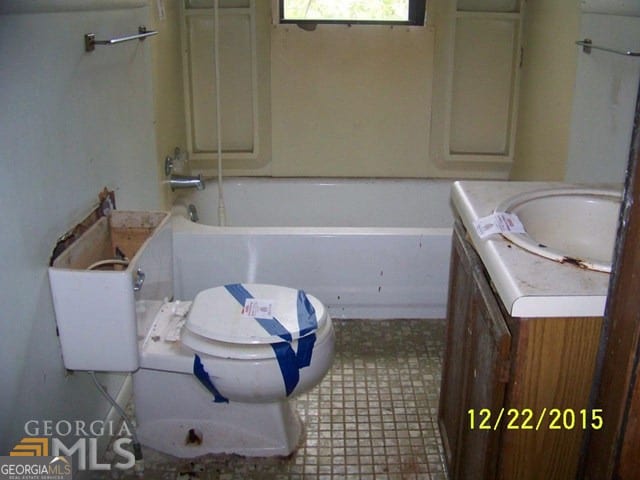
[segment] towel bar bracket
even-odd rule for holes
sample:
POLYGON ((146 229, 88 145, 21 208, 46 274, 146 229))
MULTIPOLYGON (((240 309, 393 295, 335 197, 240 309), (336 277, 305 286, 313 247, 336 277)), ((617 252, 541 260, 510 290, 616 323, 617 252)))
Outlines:
POLYGON ((640 52, 633 51, 627 50, 618 50, 610 48, 594 45, 593 44, 591 39, 585 38, 586 39, 579 41, 574 42, 583 48, 583 53, 590 54, 592 49, 604 51, 612 53, 619 55, 635 57, 640 57, 640 52))
POLYGON ((138 40, 142 41, 146 38, 157 34, 158 32, 153 30, 149 30, 144 26, 138 26, 138 33, 133 35, 105 40, 96 40, 94 33, 88 33, 84 35, 85 52, 90 52, 94 51, 96 45, 112 45, 134 40, 138 40))

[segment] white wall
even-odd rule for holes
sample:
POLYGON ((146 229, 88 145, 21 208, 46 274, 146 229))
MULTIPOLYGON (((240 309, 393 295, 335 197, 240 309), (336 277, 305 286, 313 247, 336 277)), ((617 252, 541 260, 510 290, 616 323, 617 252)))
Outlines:
MULTIPOLYGON (((636 57, 627 57, 593 49, 591 54, 579 53, 578 60, 566 176, 566 180, 572 182, 600 181, 605 182, 623 182, 628 160, 636 98, 640 76, 640 60, 636 57)), ((640 51, 640 17, 584 12, 581 19, 580 39, 591 38, 593 44, 615 49, 640 51)), ((639 10, 625 13, 640 14, 639 10)))
MULTIPOLYGON (((158 208, 160 199, 155 147, 149 44, 154 39, 108 47, 98 47, 94 53, 84 53, 83 34, 94 31, 99 38, 133 33, 147 21, 149 13, 142 0, 94 1, 59 0, 55 2, 5 2, 0 7, 0 157, 0 200, 3 210, 0 220, 0 296, 2 308, 0 315, 0 364, 3 370, 0 397, 0 454, 5 456, 24 435, 23 427, 27 420, 102 420, 108 409, 85 373, 67 374, 63 368, 47 276, 48 261, 56 239, 87 212, 104 186, 115 190, 119 208, 142 209, 158 208), (31 8, 47 8, 46 13, 24 13, 31 8), (99 10, 87 12, 87 5, 99 10)), ((102 377, 112 394, 120 388, 123 376, 107 375, 102 377)))
POLYGON ((558 181, 564 179, 568 150, 570 126, 578 49, 574 43, 579 36, 580 12, 578 2, 550 0, 537 0, 527 3, 523 34, 523 58, 521 72, 521 81, 514 165, 510 175, 511 180, 531 180, 558 181))

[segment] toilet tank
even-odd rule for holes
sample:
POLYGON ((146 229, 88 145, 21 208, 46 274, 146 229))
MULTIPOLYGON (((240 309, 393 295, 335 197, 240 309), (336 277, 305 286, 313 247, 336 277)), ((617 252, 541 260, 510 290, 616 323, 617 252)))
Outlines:
POLYGON ((173 297, 172 230, 168 212, 142 212, 113 210, 109 216, 100 218, 54 260, 48 272, 64 364, 67 369, 103 371, 134 371, 139 367, 138 352, 138 336, 142 317, 149 318, 162 302, 173 297), (124 255, 129 264, 118 262, 124 255))

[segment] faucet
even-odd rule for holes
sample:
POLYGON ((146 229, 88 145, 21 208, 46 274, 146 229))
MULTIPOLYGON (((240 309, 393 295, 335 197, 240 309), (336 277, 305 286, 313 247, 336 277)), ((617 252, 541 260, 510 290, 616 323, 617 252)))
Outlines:
POLYGON ((169 184, 172 191, 177 189, 194 188, 198 190, 204 190, 205 184, 200 174, 196 176, 192 176, 176 174, 171 173, 169 180, 169 184))
POLYGON ((169 179, 169 184, 173 192, 177 189, 194 188, 198 190, 204 190, 205 184, 201 176, 202 175, 191 176, 173 173, 174 168, 179 161, 184 168, 185 161, 184 156, 179 147, 176 147, 173 156, 169 155, 165 158, 165 163, 164 168, 165 174, 169 179))
POLYGON ((189 217, 192 222, 196 223, 199 221, 199 217, 197 209, 195 205, 191 204, 189 204, 187 209, 189 217))

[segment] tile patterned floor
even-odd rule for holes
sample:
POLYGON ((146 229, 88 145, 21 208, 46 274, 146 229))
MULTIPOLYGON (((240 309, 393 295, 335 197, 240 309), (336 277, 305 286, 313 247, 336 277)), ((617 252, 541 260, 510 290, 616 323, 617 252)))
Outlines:
MULTIPOLYGON (((444 343, 444 320, 336 320, 335 324, 337 339, 337 354, 333 367, 318 387, 294 401, 305 424, 305 441, 301 448, 289 458, 249 459, 236 456, 207 456, 190 461, 180 460, 145 449, 145 478, 160 479, 216 479, 223 480, 332 479, 447 480, 437 423, 437 413, 442 355, 444 343)), ((115 470, 110 478, 137 478, 131 473, 117 476, 115 470)))

